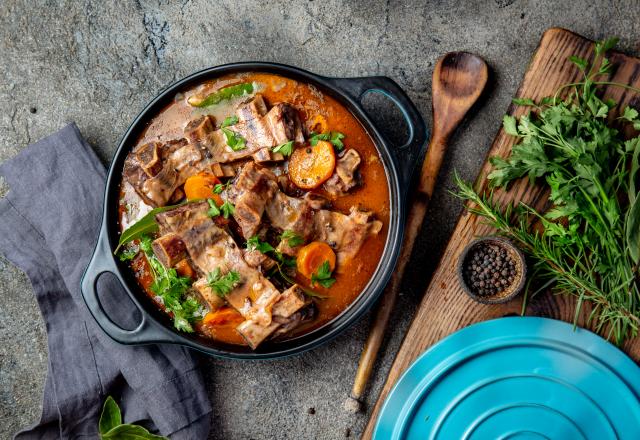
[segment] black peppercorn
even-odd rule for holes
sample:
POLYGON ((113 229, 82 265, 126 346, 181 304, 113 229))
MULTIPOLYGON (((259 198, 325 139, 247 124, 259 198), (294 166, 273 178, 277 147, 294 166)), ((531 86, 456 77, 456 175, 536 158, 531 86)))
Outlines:
POLYGON ((462 272, 466 283, 477 295, 482 296, 494 295, 509 288, 516 278, 515 262, 510 254, 498 245, 486 243, 483 243, 471 251, 467 258, 462 272))

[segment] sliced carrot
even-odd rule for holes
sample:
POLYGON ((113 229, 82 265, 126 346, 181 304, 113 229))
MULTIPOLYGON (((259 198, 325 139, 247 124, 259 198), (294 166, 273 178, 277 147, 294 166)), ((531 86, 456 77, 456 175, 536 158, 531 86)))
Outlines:
POLYGON ((195 272, 187 260, 188 259, 184 259, 175 264, 176 273, 182 277, 187 277, 193 279, 195 278, 195 272))
POLYGON ((244 321, 243 316, 239 312, 234 309, 230 307, 223 307, 213 312, 208 312, 205 316, 202 321, 203 325, 210 326, 237 325, 244 321))
POLYGON ((297 148, 293 153, 289 162, 289 176, 293 183, 300 188, 305 189, 312 189, 319 186, 328 179, 333 174, 336 163, 336 158, 333 146, 330 142, 324 141, 318 141, 315 146, 309 146, 302 148, 297 148))
POLYGON ((223 201, 219 195, 214 193, 215 185, 221 183, 219 179, 212 174, 205 172, 203 172, 189 177, 185 182, 184 189, 185 194, 188 200, 205 199, 213 199, 217 205, 222 205, 223 201))
POLYGON ((316 273, 320 266, 326 261, 329 263, 331 271, 335 270, 336 258, 335 253, 331 247, 325 243, 316 241, 308 244, 300 249, 296 258, 298 272, 308 278, 311 278, 312 274, 316 273))

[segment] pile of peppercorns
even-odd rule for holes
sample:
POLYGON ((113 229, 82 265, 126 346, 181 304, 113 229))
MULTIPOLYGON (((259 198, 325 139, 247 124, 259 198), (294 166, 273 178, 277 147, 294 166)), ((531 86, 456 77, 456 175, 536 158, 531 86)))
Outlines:
POLYGON ((467 256, 463 269, 465 281, 470 289, 479 296, 489 296, 494 295, 503 291, 510 287, 516 278, 517 272, 516 263, 507 250, 497 245, 485 243, 479 243, 467 256))

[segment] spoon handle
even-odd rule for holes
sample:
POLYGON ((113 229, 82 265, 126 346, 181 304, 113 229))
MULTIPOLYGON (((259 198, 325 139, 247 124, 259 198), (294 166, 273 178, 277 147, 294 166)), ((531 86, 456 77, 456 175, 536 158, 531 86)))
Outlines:
POLYGON ((403 243, 396 269, 383 293, 381 301, 374 318, 373 324, 362 352, 350 397, 345 403, 345 409, 356 412, 361 410, 361 401, 383 340, 388 322, 396 302, 404 272, 411 256, 416 237, 420 231, 436 182, 448 144, 449 138, 468 110, 477 100, 486 84, 488 73, 486 64, 477 56, 462 52, 455 52, 444 55, 435 66, 433 77, 433 132, 422 167, 419 183, 408 214, 403 243), (462 78, 457 79, 477 81, 478 93, 462 94, 457 91, 457 84, 450 71, 455 69, 463 71, 462 78), (480 62, 479 78, 469 78, 477 72, 464 71, 468 65, 469 57, 474 57, 474 63, 480 62))

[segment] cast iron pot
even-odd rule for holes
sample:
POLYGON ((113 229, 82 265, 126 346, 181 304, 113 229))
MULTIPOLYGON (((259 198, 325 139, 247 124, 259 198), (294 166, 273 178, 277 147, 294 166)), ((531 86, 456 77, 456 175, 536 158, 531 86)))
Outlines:
POLYGON ((101 328, 116 341, 125 344, 175 343, 193 348, 213 356, 244 359, 261 359, 287 356, 313 348, 331 339, 354 323, 376 302, 394 269, 402 242, 407 199, 414 169, 422 160, 426 146, 427 131, 423 118, 408 97, 394 81, 386 77, 342 78, 323 77, 294 67, 274 63, 248 62, 223 65, 203 70, 173 84, 157 96, 137 117, 122 138, 111 164, 107 178, 102 222, 95 250, 81 282, 82 295, 91 313, 101 328), (175 94, 201 82, 227 74, 248 71, 273 73, 311 84, 339 101, 359 120, 373 140, 385 167, 390 197, 390 223, 385 248, 376 271, 362 292, 350 306, 330 322, 312 332, 284 341, 266 341, 255 351, 245 347, 223 343, 175 330, 170 320, 139 287, 130 269, 112 254, 119 240, 118 219, 119 186, 125 159, 149 120, 174 99, 175 94), (131 299, 141 311, 142 318, 136 329, 126 330, 114 323, 103 309, 96 289, 99 276, 108 272, 115 275, 131 299), (403 146, 394 146, 382 136, 361 105, 363 96, 371 92, 381 93, 392 100, 402 113, 408 125, 408 139, 403 146))

